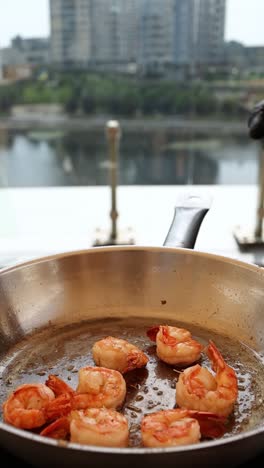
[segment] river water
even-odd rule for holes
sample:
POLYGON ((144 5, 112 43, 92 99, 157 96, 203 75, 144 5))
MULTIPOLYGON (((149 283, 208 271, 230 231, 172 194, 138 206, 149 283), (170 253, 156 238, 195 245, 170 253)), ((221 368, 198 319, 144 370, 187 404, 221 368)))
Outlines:
MULTIPOLYGON (((223 184, 256 184, 258 177, 259 158, 261 153, 259 143, 250 140, 246 136, 242 138, 227 137, 187 138, 178 137, 173 131, 163 130, 136 134, 130 131, 121 137, 119 149, 118 184, 123 185, 223 184)), ((76 186, 91 185, 105 185, 109 183, 109 150, 104 131, 40 131, 10 131, 0 131, 0 187, 76 186)))

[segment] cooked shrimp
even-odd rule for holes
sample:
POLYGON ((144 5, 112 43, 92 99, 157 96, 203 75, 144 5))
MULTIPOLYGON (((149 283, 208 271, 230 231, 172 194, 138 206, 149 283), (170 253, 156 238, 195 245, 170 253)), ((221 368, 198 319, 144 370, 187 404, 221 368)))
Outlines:
POLYGON ((109 447, 127 447, 128 443, 129 431, 128 422, 125 416, 114 410, 103 408, 91 408, 84 410, 72 411, 67 418, 61 418, 53 423, 42 431, 40 435, 57 439, 61 438, 65 439, 69 437, 71 442, 75 442, 75 443, 109 447))
POLYGON ((55 398, 54 392, 49 387, 41 383, 36 384, 25 384, 21 385, 14 390, 3 404, 3 413, 4 421, 16 427, 23 429, 31 429, 40 427, 47 422, 46 409, 51 401, 52 402, 55 398))
POLYGON ((72 388, 60 378, 54 375, 49 375, 49 376, 45 383, 48 387, 52 390, 56 397, 54 401, 50 402, 46 409, 46 413, 48 421, 56 420, 60 418, 69 414, 73 407, 73 398, 76 393, 76 391, 72 388))
POLYGON ((212 375, 207 369, 197 365, 187 368, 182 372, 176 385, 176 393, 177 403, 180 407, 203 411, 210 411, 223 416, 228 416, 232 411, 238 395, 238 386, 236 372, 226 364, 222 356, 214 343, 211 340, 207 349, 207 354, 211 362, 212 368, 216 375, 212 375))
POLYGON ((163 410, 145 416, 141 423, 141 432, 143 445, 147 447, 164 447, 181 445, 194 444, 199 442, 202 436, 210 437, 211 438, 218 437, 223 434, 225 430, 222 418, 212 413, 200 412, 188 410, 176 409, 170 410, 163 410))
POLYGON ((116 409, 121 407, 126 396, 126 383, 122 375, 119 371, 102 367, 86 367, 79 370, 79 381, 77 389, 77 393, 74 397, 74 409, 85 409, 89 407, 98 408, 102 407, 116 409))
POLYGON ((88 444, 100 446, 117 447, 126 447, 128 444, 129 429, 126 417, 116 411, 103 408, 91 408, 83 411, 75 411, 71 413, 70 431, 71 435, 70 440, 77 443, 84 444, 88 444))
POLYGON ((49 405, 48 412, 49 419, 53 419, 66 415, 73 409, 77 410, 89 408, 98 408, 102 407, 116 409, 121 407, 126 396, 126 383, 121 373, 115 370, 99 367, 86 367, 79 370, 79 381, 76 391, 56 376, 52 375, 47 379, 46 384, 52 388, 57 396, 57 404, 49 405))
POLYGON ((144 367, 148 362, 148 358, 143 351, 134 345, 130 343, 125 340, 117 338, 110 336, 96 342, 93 346, 92 351, 94 360, 97 366, 102 366, 108 368, 117 370, 123 374, 134 369, 144 367))
POLYGON ((182 366, 194 363, 195 361, 199 360, 203 346, 198 342, 192 338, 191 334, 188 330, 180 328, 164 325, 166 326, 152 326, 146 333, 151 340, 156 342, 157 348, 156 352, 159 358, 166 363, 176 365, 182 365, 182 366))

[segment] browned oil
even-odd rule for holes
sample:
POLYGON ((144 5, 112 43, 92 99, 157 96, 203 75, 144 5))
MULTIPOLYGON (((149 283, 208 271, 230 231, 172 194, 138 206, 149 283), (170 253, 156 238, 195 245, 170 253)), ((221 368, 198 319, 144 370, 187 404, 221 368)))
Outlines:
MULTIPOLYGON (((157 358, 155 344, 150 341, 146 335, 146 330, 153 324, 149 319, 138 319, 102 320, 82 323, 77 326, 57 329, 49 328, 25 340, 11 350, 2 363, 0 378, 0 403, 4 401, 12 390, 22 383, 45 382, 49 374, 56 374, 74 388, 77 386, 78 370, 86 365, 94 365, 91 350, 94 342, 109 335, 125 339, 142 349, 149 358, 147 367, 129 372, 124 375, 127 385, 127 395, 122 411, 128 419, 130 428, 130 447, 141 446, 140 425, 143 415, 163 409, 170 409, 176 407, 176 393, 175 388, 180 370, 164 363, 157 358)), ((239 388, 238 399, 228 425, 225 437, 250 429, 263 424, 264 418, 263 398, 264 394, 264 382, 263 363, 254 351, 241 343, 196 327, 177 322, 166 321, 167 324, 187 328, 191 331, 195 339, 206 345, 209 339, 213 340, 227 362, 237 373, 239 388)), ((210 362, 203 352, 200 363, 210 369, 210 362)))

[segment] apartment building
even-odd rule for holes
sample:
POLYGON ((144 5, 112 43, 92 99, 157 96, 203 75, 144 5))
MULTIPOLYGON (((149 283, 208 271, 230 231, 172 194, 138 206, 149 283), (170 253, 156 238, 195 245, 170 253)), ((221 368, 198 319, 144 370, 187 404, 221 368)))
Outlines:
POLYGON ((201 64, 217 63, 221 58, 224 42, 225 8, 226 0, 50 0, 51 32, 51 42, 52 62, 64 67, 73 66, 85 67, 90 66, 114 68, 120 65, 138 64, 141 69, 156 68, 165 68, 171 65, 182 67, 190 67, 196 63, 201 64))
POLYGON ((137 62, 138 41, 139 7, 141 0, 50 0, 51 38, 51 43, 52 59, 53 63, 66 67, 71 66, 78 66, 83 67, 103 64, 108 65, 113 65, 123 63, 137 62))
POLYGON ((194 0, 196 11, 195 13, 197 17, 196 20, 195 41, 194 39, 195 47, 195 52, 196 61, 201 64, 215 64, 219 63, 223 60, 224 44, 224 34, 226 10, 226 0, 194 0))
POLYGON ((208 65, 222 62, 224 49, 224 36, 226 9, 226 0, 175 0, 174 7, 174 16, 175 20, 174 25, 174 56, 175 64, 184 65, 206 64, 208 65))
POLYGON ((91 10, 93 2, 92 0, 50 0, 50 15, 51 37, 51 54, 52 62, 58 65, 66 67, 76 66, 85 67, 89 64, 92 57, 92 40, 91 36, 92 22, 91 10))
POLYGON ((196 34, 196 29, 197 3, 193 0, 174 0, 173 23, 173 60, 176 65, 183 66, 189 66, 193 59, 194 55, 194 46, 196 34))
POLYGON ((142 67, 159 67, 173 62, 173 49, 174 13, 174 0, 146 0, 142 0, 140 7, 140 23, 139 36, 140 38, 139 61, 142 67))
POLYGON ((138 46, 138 19, 139 7, 141 0, 94 0, 91 13, 93 26, 92 34, 93 52, 93 59, 96 64, 122 64, 136 62, 138 46))

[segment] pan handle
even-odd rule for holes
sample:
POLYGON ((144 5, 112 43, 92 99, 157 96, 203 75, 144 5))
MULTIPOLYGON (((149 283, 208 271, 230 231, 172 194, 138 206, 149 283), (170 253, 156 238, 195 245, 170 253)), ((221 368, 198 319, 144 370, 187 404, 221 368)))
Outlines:
POLYGON ((211 206, 211 200, 209 197, 192 195, 189 194, 184 196, 175 208, 174 211, 174 216, 170 228, 163 245, 166 246, 184 248, 193 249, 203 220, 205 216, 208 212, 211 206))

